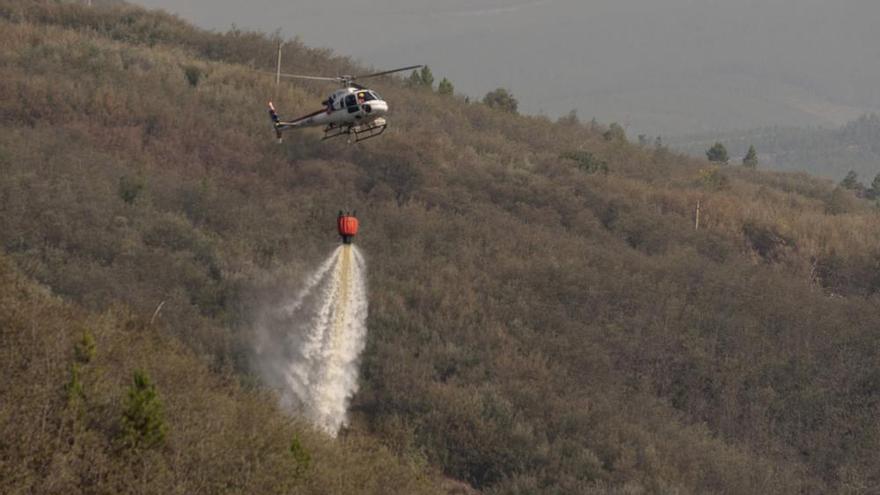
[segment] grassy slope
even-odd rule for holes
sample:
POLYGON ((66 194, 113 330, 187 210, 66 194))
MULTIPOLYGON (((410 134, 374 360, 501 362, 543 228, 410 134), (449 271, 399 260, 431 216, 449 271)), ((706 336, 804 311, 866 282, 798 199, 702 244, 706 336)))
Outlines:
MULTIPOLYGON (((126 303, 137 318, 148 320, 159 301, 167 301, 157 326, 184 342, 215 369, 246 368, 249 324, 264 295, 297 280, 333 246, 332 217, 339 207, 358 208, 364 227, 360 242, 370 261, 370 334, 350 435, 375 434, 400 456, 421 458, 488 492, 604 492, 619 491, 765 493, 859 489, 880 482, 874 457, 880 434, 874 418, 878 412, 877 259, 878 216, 861 202, 810 177, 731 169, 712 172, 704 162, 603 137, 602 129, 509 115, 383 81, 376 86, 394 105, 389 133, 361 146, 318 142, 314 131, 292 136, 282 147, 272 142, 263 110, 269 96, 288 114, 310 109, 327 87, 286 84, 279 89, 247 66, 271 67, 274 42, 257 34, 200 32, 171 17, 131 8, 91 11, 71 6, 7 0, 0 2, 0 97, 3 131, 0 135, 0 242, 22 271, 77 303, 101 312, 115 301, 126 303), (584 149, 608 163, 610 174, 589 175, 559 153, 584 149), (702 207, 701 230, 694 231, 692 213, 698 199, 702 207), (131 203, 121 199, 125 190, 139 193, 131 203), (184 74, 201 74, 194 86, 184 74)), ((290 43, 284 56, 290 71, 355 72, 346 60, 290 43)))

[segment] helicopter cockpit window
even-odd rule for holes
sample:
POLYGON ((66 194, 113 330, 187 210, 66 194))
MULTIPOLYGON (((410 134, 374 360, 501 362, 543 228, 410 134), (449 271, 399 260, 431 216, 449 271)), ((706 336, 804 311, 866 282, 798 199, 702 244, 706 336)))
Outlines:
POLYGON ((370 91, 369 94, 373 97, 370 99, 380 100, 382 99, 380 95, 374 91, 370 91))
POLYGON ((357 102, 356 98, 354 94, 350 94, 346 96, 345 101, 346 106, 350 107, 352 106, 356 106, 357 102))
POLYGON ((359 102, 363 102, 370 101, 376 99, 375 97, 372 93, 367 91, 362 91, 364 92, 360 92, 357 94, 358 100, 359 102))

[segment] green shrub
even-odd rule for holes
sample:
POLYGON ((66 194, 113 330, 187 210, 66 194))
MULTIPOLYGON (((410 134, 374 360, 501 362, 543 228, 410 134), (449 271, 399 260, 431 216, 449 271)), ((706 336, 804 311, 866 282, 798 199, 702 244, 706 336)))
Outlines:
POLYGON ((82 401, 85 396, 80 375, 81 373, 81 366, 75 362, 70 368, 70 373, 69 380, 65 385, 65 389, 67 397, 67 402, 69 406, 74 406, 82 401))
POLYGON ((596 157, 593 153, 586 151, 571 151, 560 154, 560 158, 574 161, 578 169, 588 174, 601 173, 608 173, 609 170, 607 162, 596 157))
POLYGON ((90 331, 87 329, 83 331, 81 339, 76 344, 74 349, 75 353, 75 357, 78 362, 82 364, 87 364, 94 359, 96 352, 96 344, 93 336, 90 331))
POLYGON ((290 454, 295 463, 295 470, 298 476, 302 476, 309 468, 311 464, 311 456, 302 444, 298 436, 295 435, 292 440, 289 449, 290 454))
POLYGON ((194 65, 188 65, 184 67, 184 74, 187 81, 192 87, 197 87, 203 75, 202 70, 198 67, 194 65))
POLYGON ((603 137, 606 141, 613 142, 627 142, 626 133, 623 127, 616 123, 611 123, 608 129, 603 133, 603 137))
POLYGON ((164 420, 163 406, 155 386, 143 370, 135 370, 133 377, 133 382, 128 391, 122 418, 122 442, 130 448, 152 448, 163 444, 168 428, 164 420))
POLYGON ((120 198, 127 204, 133 204, 136 200, 144 188, 144 181, 138 177, 123 176, 119 178, 118 193, 120 198))
POLYGON ((482 102, 491 108, 502 110, 509 113, 517 114, 518 101, 506 88, 498 88, 486 94, 482 102))

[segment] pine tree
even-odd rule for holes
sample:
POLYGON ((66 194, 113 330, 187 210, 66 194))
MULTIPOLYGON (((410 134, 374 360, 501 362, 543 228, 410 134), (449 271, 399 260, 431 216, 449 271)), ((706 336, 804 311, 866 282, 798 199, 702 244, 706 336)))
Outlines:
POLYGON ((422 81, 420 72, 414 69, 407 81, 407 86, 415 88, 422 86, 422 81))
POLYGON ((567 115, 560 117, 557 121, 557 123, 567 126, 576 126, 580 124, 579 118, 578 118, 576 109, 572 109, 567 115))
POLYGON ((448 79, 444 77, 440 82, 438 86, 438 94, 449 96, 452 96, 454 93, 454 87, 452 83, 448 79))
POLYGON ((434 78, 430 69, 426 64, 421 70, 421 75, 420 73, 422 87, 423 86, 427 88, 433 89, 434 78))
POLYGON ((75 345, 74 349, 76 360, 82 364, 88 364, 95 357, 96 351, 96 346, 94 338, 88 330, 84 330, 81 338, 75 345))
POLYGON ((873 180, 870 187, 865 192, 866 198, 871 199, 880 199, 880 173, 878 173, 873 180))
POLYGON ((748 151, 742 161, 743 166, 754 169, 757 168, 758 162, 758 157, 754 146, 750 146, 748 151))
POLYGON ((706 153, 707 159, 711 162, 726 164, 729 162, 729 156, 727 151, 724 145, 720 142, 716 142, 706 153))
POLYGON ((133 383, 129 389, 125 407, 122 418, 122 439, 124 444, 132 448, 150 448, 160 445, 164 440, 167 430, 163 415, 163 406, 154 385, 143 370, 134 371, 133 383))
POLYGON ((420 70, 414 70, 411 74, 407 81, 407 86, 414 88, 424 88, 433 89, 434 78, 429 66, 425 66, 420 70))

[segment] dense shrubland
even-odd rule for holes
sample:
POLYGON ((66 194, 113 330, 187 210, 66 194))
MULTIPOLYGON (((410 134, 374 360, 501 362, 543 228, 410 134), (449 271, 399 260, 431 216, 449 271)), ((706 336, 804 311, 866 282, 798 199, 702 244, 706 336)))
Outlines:
POLYGON ((0 370, 5 378, 0 383, 0 451, 0 490, 4 493, 72 494, 77 493, 434 493, 422 459, 399 459, 375 440, 354 432, 336 443, 282 414, 265 393, 241 387, 230 371, 212 372, 177 340, 164 335, 146 318, 121 305, 91 314, 66 304, 15 272, 6 257, 0 259, 0 370), (351 467, 341 477, 337 466, 351 467))
MULTIPOLYGON (((82 371, 84 387, 102 390, 87 433, 108 470, 143 483, 144 471, 109 443, 135 368, 148 370, 167 404, 168 447, 145 458, 156 466, 155 486, 213 490, 272 491, 287 482, 306 491, 326 482, 388 484, 405 493, 424 482, 425 463, 488 493, 868 493, 880 485, 880 403, 879 216, 871 204, 811 176, 714 166, 655 146, 637 146, 604 126, 521 116, 407 87, 403 80, 378 80, 375 87, 392 103, 391 128, 382 138, 359 145, 320 141, 316 130, 290 135, 283 145, 275 144, 264 109, 268 98, 289 115, 312 109, 329 87, 282 83, 253 70, 272 67, 276 39, 253 33, 199 31, 171 16, 129 7, 92 9, 46 2, 0 0, 0 242, 16 269, 83 310, 45 296, 20 298, 5 289, 3 365, 17 370, 12 352, 49 367, 3 383, 4 402, 59 426, 65 421, 62 391, 79 326, 66 324, 68 311, 104 322, 95 333, 103 373, 82 371), (284 421, 248 374, 249 325, 266 296, 294 283, 334 245, 333 216, 339 208, 357 209, 363 226, 359 242, 368 256, 370 299, 369 336, 351 428, 336 445, 284 421), (301 481, 289 446, 295 433, 312 457, 310 478, 301 481), (201 478, 181 479, 173 456, 183 456, 201 478), (196 454, 187 449, 204 430, 213 432, 196 454), (47 399, 15 400, 39 386, 47 399)), ((84 468, 48 465, 60 440, 58 426, 28 438, 39 462, 1 465, 13 481, 63 472, 82 478, 84 468)), ((286 70, 317 73, 358 72, 347 59, 290 42, 285 45, 286 70)), ((21 459, 14 441, 3 445, 5 459, 21 459)), ((28 286, 6 266, 5 277, 28 286)), ((16 431, 17 422, 3 420, 4 431, 16 431)), ((65 449, 63 459, 85 459, 65 449)))

